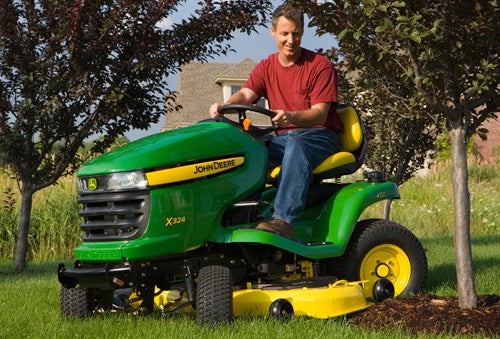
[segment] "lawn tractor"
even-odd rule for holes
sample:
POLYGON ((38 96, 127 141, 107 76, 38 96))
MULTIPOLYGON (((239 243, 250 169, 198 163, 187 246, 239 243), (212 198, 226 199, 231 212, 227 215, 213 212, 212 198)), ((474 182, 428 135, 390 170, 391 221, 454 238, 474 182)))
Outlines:
POLYGON ((192 312, 199 325, 210 325, 231 321, 234 316, 264 316, 329 318, 360 311, 387 297, 414 293, 424 287, 427 274, 427 259, 421 243, 407 228, 386 219, 359 219, 367 207, 384 199, 400 199, 397 187, 377 171, 368 172, 363 179, 343 183, 341 177, 354 173, 361 167, 366 150, 364 126, 356 110, 350 106, 339 105, 338 112, 345 126, 341 136, 342 151, 329 157, 314 170, 314 179, 307 197, 307 205, 296 222, 294 240, 255 228, 258 222, 271 219, 280 167, 268 167, 268 151, 261 137, 276 131, 274 126, 257 126, 247 117, 256 114, 274 116, 273 112, 257 106, 229 105, 220 108, 225 117, 204 120, 190 126, 153 135, 130 143, 85 163, 77 173, 82 235, 82 242, 75 250, 76 260, 71 268, 61 263, 58 268, 61 313, 65 316, 83 318, 104 311, 128 311, 135 314, 192 312))

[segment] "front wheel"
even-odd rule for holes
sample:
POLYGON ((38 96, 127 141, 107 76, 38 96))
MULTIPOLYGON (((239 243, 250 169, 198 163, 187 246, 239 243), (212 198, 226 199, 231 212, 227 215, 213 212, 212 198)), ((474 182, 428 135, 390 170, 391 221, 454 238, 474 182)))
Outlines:
POLYGON ((213 265, 202 267, 199 272, 197 282, 196 309, 196 322, 200 325, 216 325, 225 322, 231 322, 233 315, 232 292, 233 288, 232 277, 230 269, 226 267, 213 265))
POLYGON ((108 291, 102 291, 97 289, 85 288, 67 288, 61 285, 60 292, 60 309, 62 315, 72 318, 79 318, 81 319, 89 317, 98 310, 110 310, 114 291, 110 290, 108 291))
POLYGON ((335 270, 339 277, 352 281, 357 280, 368 280, 371 288, 378 279, 388 279, 394 286, 394 296, 414 294, 423 289, 427 276, 428 268, 426 254, 419 240, 406 228, 396 223, 382 219, 370 219, 358 222, 352 235, 345 253, 339 261, 335 270))

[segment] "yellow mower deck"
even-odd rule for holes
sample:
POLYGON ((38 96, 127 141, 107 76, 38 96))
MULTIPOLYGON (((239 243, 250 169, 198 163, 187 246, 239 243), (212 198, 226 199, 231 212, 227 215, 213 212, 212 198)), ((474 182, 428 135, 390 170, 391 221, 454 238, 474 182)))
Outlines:
POLYGON ((235 316, 243 316, 247 315, 258 316, 269 315, 272 303, 277 300, 286 300, 293 308, 293 315, 298 316, 307 316, 317 318, 329 318, 344 315, 365 309, 374 303, 369 302, 365 293, 364 282, 349 282, 342 280, 329 285, 325 287, 316 287, 312 288, 306 287, 290 289, 246 289, 233 292, 233 311, 235 316))
MULTIPOLYGON (((363 310, 373 305, 367 281, 349 282, 341 280, 323 287, 306 287, 279 289, 271 287, 254 288, 250 286, 245 289, 233 291, 233 316, 263 316, 270 315, 271 306, 276 305, 276 301, 283 302, 292 307, 290 315, 299 316, 305 316, 324 319, 340 316, 363 310)), ((156 308, 164 312, 168 312, 187 302, 187 296, 175 290, 158 291, 154 299, 156 308)), ((191 306, 182 309, 183 312, 194 312, 191 306)), ((290 313, 289 308, 282 311, 290 313)), ((135 306, 139 306, 138 302, 135 306)))

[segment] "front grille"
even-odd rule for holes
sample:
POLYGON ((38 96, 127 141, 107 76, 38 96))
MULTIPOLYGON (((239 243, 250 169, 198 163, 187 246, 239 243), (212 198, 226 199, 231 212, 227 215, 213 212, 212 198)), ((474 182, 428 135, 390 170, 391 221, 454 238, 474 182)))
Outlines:
POLYGON ((78 200, 82 207, 78 213, 83 219, 81 226, 83 241, 125 240, 135 239, 144 233, 147 225, 150 208, 150 196, 148 191, 131 192, 84 194, 78 200))

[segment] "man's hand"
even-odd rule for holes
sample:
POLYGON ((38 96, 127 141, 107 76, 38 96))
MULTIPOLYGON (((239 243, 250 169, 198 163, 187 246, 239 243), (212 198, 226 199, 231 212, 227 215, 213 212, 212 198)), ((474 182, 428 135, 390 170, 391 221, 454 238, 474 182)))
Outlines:
POLYGON ((320 125, 324 123, 328 115, 329 110, 331 103, 319 103, 314 105, 310 108, 305 110, 299 111, 272 110, 277 114, 271 121, 278 127, 283 128, 290 124, 293 124, 299 127, 306 128, 312 127, 316 125, 320 125))
POLYGON ((216 103, 212 104, 209 110, 210 115, 213 119, 224 116, 217 111, 221 106, 231 104, 241 104, 250 105, 258 99, 257 94, 251 90, 243 87, 239 91, 235 93, 226 101, 222 104, 220 103, 216 103))
POLYGON ((211 105, 209 111, 211 118, 217 118, 222 116, 218 111, 218 109, 223 105, 219 103, 215 103, 211 105))
POLYGON ((281 128, 285 127, 292 122, 290 122, 291 115, 290 117, 290 112, 287 112, 283 110, 273 110, 274 113, 276 113, 276 117, 275 115, 271 120, 273 124, 281 128))

